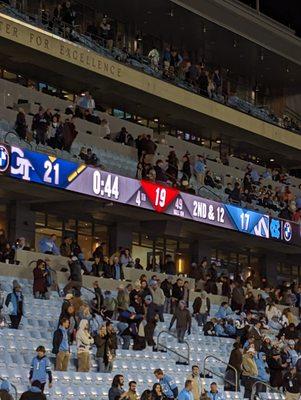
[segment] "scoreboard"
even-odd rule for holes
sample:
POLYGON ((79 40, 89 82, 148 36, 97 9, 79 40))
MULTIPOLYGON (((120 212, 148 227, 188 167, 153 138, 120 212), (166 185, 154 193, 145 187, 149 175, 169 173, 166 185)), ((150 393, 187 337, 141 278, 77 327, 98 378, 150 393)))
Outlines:
POLYGON ((16 179, 40 184, 83 194, 105 200, 111 201, 181 218, 228 229, 267 239, 277 240, 292 244, 301 244, 299 225, 290 221, 281 220, 262 213, 192 195, 164 185, 149 181, 141 181, 115 174, 82 164, 58 158, 42 153, 34 152, 28 149, 0 144, 0 171, 16 179))

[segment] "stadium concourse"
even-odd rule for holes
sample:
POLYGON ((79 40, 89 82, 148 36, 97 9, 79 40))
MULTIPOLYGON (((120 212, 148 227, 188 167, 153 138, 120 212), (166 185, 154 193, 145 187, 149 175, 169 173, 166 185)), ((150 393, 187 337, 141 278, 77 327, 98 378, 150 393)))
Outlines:
MULTIPOLYGON (((20 399, 42 399, 41 387, 49 399, 91 399, 142 398, 185 398, 222 400, 250 398, 253 384, 257 381, 256 393, 261 399, 297 399, 300 394, 300 364, 299 360, 300 342, 300 322, 292 313, 300 301, 299 288, 291 290, 287 283, 282 287, 272 291, 265 280, 258 286, 263 289, 252 291, 252 276, 244 281, 242 276, 237 276, 236 281, 230 284, 229 300, 219 296, 209 295, 204 291, 187 290, 181 277, 147 272, 143 274, 126 260, 123 253, 113 255, 112 268, 128 276, 126 281, 111 279, 91 277, 79 259, 74 255, 69 258, 51 255, 51 247, 45 248, 46 254, 17 249, 19 241, 14 246, 16 263, 0 265, 2 317, 1 330, 1 365, 2 391, 11 382, 11 394, 14 399, 14 389, 20 394, 25 391, 29 380, 33 383, 31 396, 20 399), (161 384, 163 393, 149 392, 157 381, 161 384), (110 388, 115 375, 123 375, 114 380, 114 390, 110 388), (65 362, 60 362, 64 354, 68 356, 65 362), (266 393, 266 384, 273 387, 266 393), (63 272, 68 265, 70 269, 70 273, 63 272), (176 330, 171 326, 176 319, 176 330), (235 381, 236 372, 238 377, 237 388, 235 381), (279 392, 283 387, 286 394, 279 392), (128 381, 133 386, 129 390, 128 381)), ((213 284, 217 285, 219 280, 214 267, 203 261, 202 268, 211 274, 213 284)), ((102 259, 100 247, 95 255, 98 260, 102 259)), ((194 286, 194 281, 190 279, 189 284, 194 286)), ((61 250, 67 247, 63 243, 61 250)), ((104 273, 100 267, 100 276, 104 273)))

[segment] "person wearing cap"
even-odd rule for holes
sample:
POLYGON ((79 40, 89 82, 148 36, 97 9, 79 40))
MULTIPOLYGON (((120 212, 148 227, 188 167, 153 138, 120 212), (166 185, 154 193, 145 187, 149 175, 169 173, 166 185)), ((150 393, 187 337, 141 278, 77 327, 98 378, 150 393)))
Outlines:
MULTIPOLYGON (((262 352, 258 352, 255 357, 255 361, 258 371, 258 373, 257 380, 265 383, 269 383, 270 379, 270 375, 268 366, 266 354, 262 352)), ((266 387, 262 384, 258 384, 257 388, 257 392, 264 392, 266 391, 266 387)))
POLYGON ((296 368, 291 368, 289 371, 284 374, 283 379, 283 386, 285 393, 285 400, 298 400, 300 399, 301 391, 301 377, 299 373, 297 373, 296 368))
POLYGON ((26 391, 21 395, 20 400, 47 400, 47 399, 46 395, 42 392, 42 383, 37 380, 32 382, 30 389, 26 391))
POLYGON ((257 380, 258 372, 257 366, 254 359, 256 352, 253 347, 250 347, 242 357, 242 384, 244 385, 245 389, 244 398, 246 398, 250 399, 253 385, 256 381, 257 380))
POLYGON ((178 306, 175 311, 170 323, 169 329, 170 331, 172 327, 175 321, 176 321, 176 328, 178 340, 179 344, 184 342, 184 338, 186 331, 190 336, 191 326, 191 315, 189 311, 186 307, 186 305, 185 301, 181 300, 178 306))
POLYGON ((7 295, 6 299, 5 304, 8 309, 9 316, 11 321, 11 329, 18 329, 23 315, 24 315, 25 311, 24 300, 21 287, 19 283, 15 280, 13 282, 13 291, 7 295))
POLYGON ((29 378, 30 382, 32 383, 38 380, 41 384, 41 391, 44 392, 45 384, 46 386, 47 377, 48 375, 49 384, 49 388, 53 387, 52 386, 52 374, 49 360, 46 356, 46 351, 44 346, 39 346, 36 350, 37 354, 32 360, 30 369, 29 378))
POLYGON ((153 301, 157 308, 157 311, 159 315, 160 322, 164 322, 163 311, 164 311, 165 297, 163 290, 159 287, 158 282, 155 280, 151 280, 149 286, 150 291, 153 301))
POLYGON ((54 332, 53 339, 53 346, 52 353, 56 355, 56 359, 55 368, 56 371, 67 371, 70 357, 70 346, 69 341, 70 343, 69 331, 70 321, 66 318, 62 318, 60 322, 59 328, 54 332))
POLYGON ((12 389, 10 382, 8 380, 4 380, 1 382, 0 391, 0 399, 3 400, 14 400, 13 396, 9 393, 13 390, 12 389))

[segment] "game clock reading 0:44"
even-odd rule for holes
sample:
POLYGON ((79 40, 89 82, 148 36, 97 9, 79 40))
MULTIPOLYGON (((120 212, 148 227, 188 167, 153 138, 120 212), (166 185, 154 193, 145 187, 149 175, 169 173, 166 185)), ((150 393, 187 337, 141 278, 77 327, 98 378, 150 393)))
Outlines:
POLYGON ((300 236, 299 225, 290 222, 272 218, 262 213, 232 205, 206 199, 180 191, 176 189, 153 182, 129 178, 74 162, 61 159, 54 156, 12 146, 1 146, 0 151, 0 172, 8 170, 13 178, 45 185, 91 196, 153 211, 229 229, 268 239, 270 238, 288 243, 300 244, 300 236))

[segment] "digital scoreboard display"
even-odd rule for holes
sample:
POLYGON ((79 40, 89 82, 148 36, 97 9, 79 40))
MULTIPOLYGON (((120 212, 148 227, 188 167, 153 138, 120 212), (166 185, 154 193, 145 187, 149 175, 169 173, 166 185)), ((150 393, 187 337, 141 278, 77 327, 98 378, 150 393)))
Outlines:
POLYGON ((141 181, 112 173, 45 154, 12 146, 0 145, 0 171, 16 179, 40 184, 62 189, 148 210, 216 226, 268 239, 279 240, 286 243, 301 244, 299 225, 290 221, 284 221, 259 212, 203 198, 183 192, 173 188, 149 181, 141 181))

